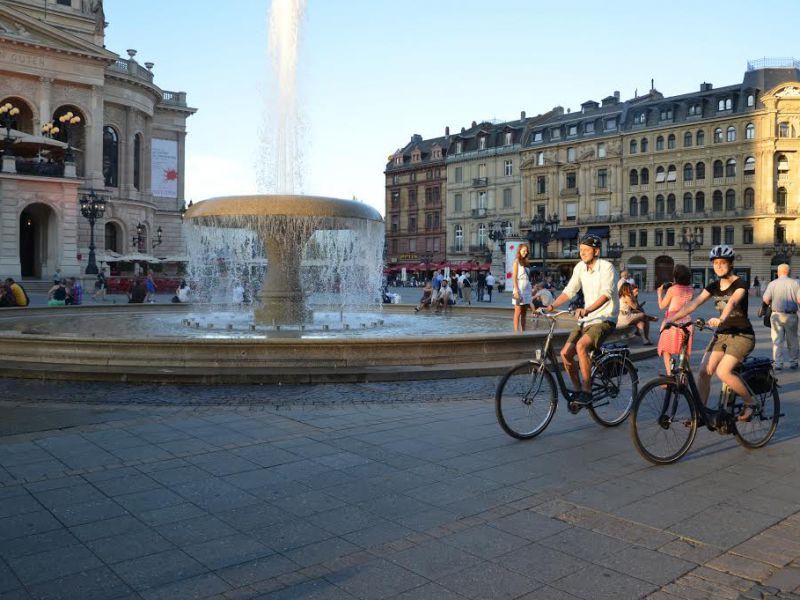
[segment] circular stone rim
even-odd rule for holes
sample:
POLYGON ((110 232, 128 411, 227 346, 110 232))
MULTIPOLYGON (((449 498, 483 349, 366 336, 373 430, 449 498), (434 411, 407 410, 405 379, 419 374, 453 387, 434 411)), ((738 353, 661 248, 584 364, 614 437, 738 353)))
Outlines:
POLYGON ((294 195, 277 195, 263 194, 214 197, 193 204, 185 213, 185 219, 196 219, 220 217, 255 216, 333 217, 362 219, 379 222, 383 222, 383 218, 375 208, 357 201, 318 196, 294 195))

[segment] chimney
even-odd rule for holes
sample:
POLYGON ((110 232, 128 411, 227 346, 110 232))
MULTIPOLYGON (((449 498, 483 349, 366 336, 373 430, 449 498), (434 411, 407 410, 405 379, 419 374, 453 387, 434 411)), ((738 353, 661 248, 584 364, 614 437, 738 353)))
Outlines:
POLYGON ((465 132, 465 128, 463 126, 461 129, 461 133, 464 133, 465 132))
POLYGON ((520 115, 520 119, 523 120, 526 118, 526 113, 525 111, 521 111, 520 115))
POLYGON ((563 115, 564 113, 564 108, 561 106, 555 106, 552 110, 552 112, 556 115, 563 115))
POLYGON ((704 82, 700 85, 700 90, 701 92, 710 91, 713 87, 714 86, 710 83, 704 82))
POLYGON ((472 129, 473 128, 477 126, 477 122, 473 120, 471 124, 472 129))
POLYGON ((450 133, 450 129, 449 126, 446 126, 445 131, 445 136, 448 137, 449 137, 450 133))
POLYGON ((620 91, 615 91, 614 90, 613 95, 617 100, 618 102, 620 99, 620 91))

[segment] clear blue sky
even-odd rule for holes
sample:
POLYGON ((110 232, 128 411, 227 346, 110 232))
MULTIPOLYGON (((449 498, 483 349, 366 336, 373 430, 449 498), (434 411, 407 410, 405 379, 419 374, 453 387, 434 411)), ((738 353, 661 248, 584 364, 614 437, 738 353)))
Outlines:
MULTIPOLYGON (((470 0, 307 0, 299 67, 300 110, 306 126, 305 193, 360 199, 384 212, 384 168, 387 156, 417 132, 426 137, 443 135, 446 124, 454 132, 478 119, 515 119, 523 109, 530 117, 558 105, 576 110, 585 99, 600 99, 619 89, 623 99, 648 90, 651 78, 665 96, 690 92, 705 80, 719 86, 740 82, 749 58, 800 56, 792 28, 800 19, 800 3, 793 0, 708 2, 677 0, 667 3, 574 1, 569 3, 508 0, 497 2, 470 0)), ((137 61, 155 61, 156 82, 163 89, 188 92, 189 103, 200 111, 188 120, 186 197, 197 200, 217 195, 255 192, 260 129, 269 121, 263 98, 267 82, 266 34, 269 0, 169 0, 106 1, 107 47, 125 57, 126 48, 138 49, 137 61)))

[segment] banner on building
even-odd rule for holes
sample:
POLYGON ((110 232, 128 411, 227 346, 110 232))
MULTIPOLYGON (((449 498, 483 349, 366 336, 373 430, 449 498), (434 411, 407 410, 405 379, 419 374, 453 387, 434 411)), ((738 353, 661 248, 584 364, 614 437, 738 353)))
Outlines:
POLYGON ((151 183, 153 197, 178 198, 178 148, 177 141, 153 138, 152 142, 151 159, 151 183))

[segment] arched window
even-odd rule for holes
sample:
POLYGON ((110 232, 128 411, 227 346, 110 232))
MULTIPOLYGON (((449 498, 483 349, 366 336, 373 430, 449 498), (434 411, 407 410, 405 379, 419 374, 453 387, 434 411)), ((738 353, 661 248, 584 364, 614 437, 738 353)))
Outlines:
POLYGON ((676 166, 674 165, 669 165, 667 171, 667 179, 666 177, 667 182, 675 182, 677 179, 677 173, 676 166))
POLYGON ((543 166, 544 164, 544 153, 542 152, 538 152, 537 155, 537 166, 543 166))
POLYGON ((699 213, 705 211, 705 197, 703 192, 697 192, 695 196, 695 211, 699 213))
POLYGON ((686 181, 691 181, 693 178, 693 167, 691 163, 687 163, 684 165, 683 172, 683 180, 686 181))
POLYGON ((68 143, 78 151, 73 153, 75 163, 76 173, 78 177, 85 177, 85 155, 86 143, 85 139, 86 121, 85 115, 75 105, 61 105, 53 113, 52 120, 60 130, 56 137, 60 141, 68 143), (72 124, 62 121, 62 117, 66 118, 72 112, 72 124))
POLYGON ((686 132, 684 135, 683 142, 683 146, 686 147, 691 147, 692 145, 693 137, 691 133, 692 132, 686 132))
POLYGON ((487 232, 485 224, 481 223, 478 228, 478 246, 482 248, 486 247, 487 232))
POLYGON ((745 159, 744 168, 744 175, 753 175, 755 172, 756 166, 754 157, 750 156, 745 159))
POLYGON ((458 251, 463 251, 464 247, 464 234, 462 225, 455 225, 455 249, 458 251))
POLYGON ((670 193, 667 197, 666 205, 666 209, 668 214, 674 214, 676 211, 676 198, 675 194, 670 193))
POLYGON ((642 168, 640 172, 640 183, 643 185, 649 184, 649 170, 646 168, 642 168))
POLYGON ((721 143, 723 140, 723 132, 722 128, 717 128, 714 130, 713 141, 715 143, 721 143))
POLYGON ((637 150, 638 144, 636 140, 631 140, 629 146, 629 154, 636 154, 637 150))
POLYGON ((655 148, 657 152, 658 151, 664 150, 664 140, 663 136, 659 135, 656 139, 656 144, 655 148))
POLYGON ((779 154, 777 160, 777 170, 780 172, 789 172, 789 165, 788 158, 783 154, 779 154))
POLYGON ((727 189, 725 196, 725 211, 731 211, 735 210, 736 206, 736 195, 734 189, 727 189))
POLYGON ((120 238, 118 235, 118 227, 113 223, 107 222, 104 227, 105 240, 104 249, 119 253, 121 249, 119 245, 120 238))
POLYGON ((656 168, 656 172, 655 183, 661 183, 665 182, 666 178, 666 174, 664 169, 663 166, 659 166, 656 168))
POLYGON ((639 212, 641 216, 646 216, 649 212, 649 201, 647 196, 641 196, 639 204, 639 212))
POLYGON ((719 190, 714 190, 712 197, 712 210, 716 212, 721 212, 723 209, 723 193, 719 190))
POLYGON ((744 192, 744 209, 753 209, 755 202, 755 196, 753 188, 746 188, 744 192))
POLYGON ((705 180, 705 166, 704 162, 698 162, 695 166, 695 176, 697 180, 705 180))
POLYGON ((638 202, 636 198, 637 197, 631 197, 629 201, 629 215, 633 217, 638 216, 638 202))
POLYGON ((648 151, 648 139, 646 138, 642 138, 640 144, 641 152, 644 153, 648 151))
POLYGON ((746 106, 749 107, 753 107, 755 103, 755 97, 753 94, 749 94, 746 99, 746 106))
POLYGON ((736 139, 736 131, 735 127, 732 126, 728 126, 726 134, 726 138, 727 142, 734 142, 736 139))
POLYGON ((136 190, 141 190, 141 168, 142 146, 142 135, 137 133, 134 137, 133 173, 133 185, 136 190))
POLYGON ((729 98, 725 100, 725 110, 731 110, 732 108, 732 100, 729 98))
MULTIPOLYGON (((10 128, 27 133, 32 134, 39 133, 33 131, 33 111, 27 101, 19 97, 12 96, 1 99, 0 106, 7 104, 11 104, 15 108, 19 110, 19 113, 13 116, 8 116, 10 128)), ((5 131, 2 131, 2 137, 5 137, 5 131)))
POLYGON ((748 123, 745 128, 745 139, 750 140, 755 139, 755 128, 753 123, 748 123))
POLYGON ((787 203, 787 189, 782 187, 777 190, 776 208, 782 211, 785 210, 787 203))
POLYGON ((102 165, 105 187, 118 187, 118 151, 119 147, 118 140, 118 136, 116 130, 110 126, 103 126, 103 161, 102 165))
POLYGON ((705 142, 705 137, 704 130, 698 130, 696 134, 696 146, 703 146, 705 142))
POLYGON ((667 139, 667 148, 670 149, 674 149, 676 145, 676 138, 674 134, 670 134, 667 139))
POLYGON ((655 212, 659 215, 663 215, 665 211, 665 201, 663 195, 660 194, 656 196, 655 205, 655 212))
POLYGON ((724 171, 723 164, 721 160, 716 160, 713 164, 713 177, 718 178, 722 177, 724 171))
POLYGON ((725 177, 736 177, 736 160, 731 158, 726 162, 725 177))
POLYGON ((639 179, 638 173, 636 169, 631 169, 629 175, 629 182, 631 186, 633 186, 638 185, 639 179))
POLYGON ((683 197, 683 213, 689 213, 693 212, 693 198, 691 193, 686 192, 683 197))

